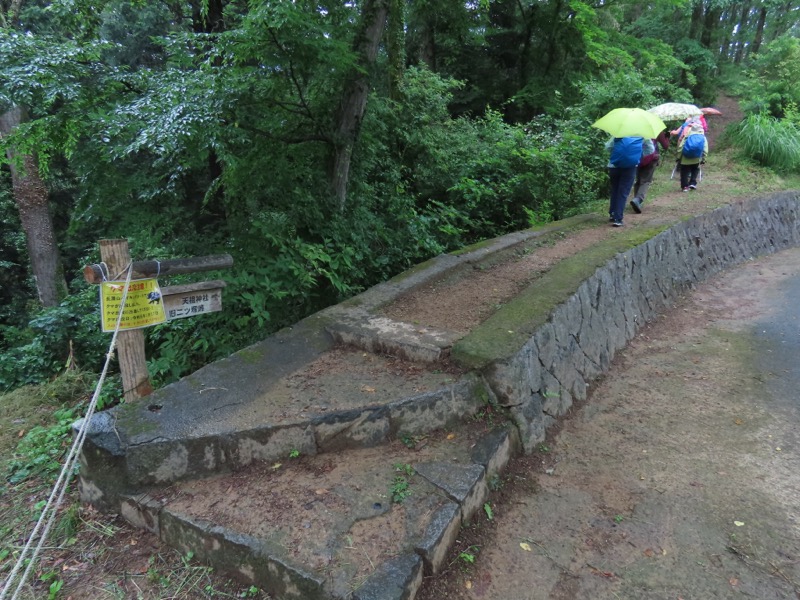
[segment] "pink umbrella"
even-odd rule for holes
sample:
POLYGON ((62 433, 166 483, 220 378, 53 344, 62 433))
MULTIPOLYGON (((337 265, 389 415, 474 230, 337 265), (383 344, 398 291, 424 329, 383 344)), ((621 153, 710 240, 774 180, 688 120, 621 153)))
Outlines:
POLYGON ((722 113, 718 110, 712 107, 705 107, 700 109, 703 114, 706 115, 721 115, 722 113))

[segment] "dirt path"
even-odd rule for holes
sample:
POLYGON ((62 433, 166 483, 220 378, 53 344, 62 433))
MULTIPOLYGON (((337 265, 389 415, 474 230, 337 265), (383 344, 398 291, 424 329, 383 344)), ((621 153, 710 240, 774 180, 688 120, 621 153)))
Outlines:
MULTIPOLYGON (((561 260, 614 235, 620 235, 619 230, 609 227, 607 221, 607 205, 599 206, 597 221, 573 231, 558 241, 538 248, 524 257, 472 273, 470 277, 452 281, 434 282, 400 298, 384 310, 386 315, 396 320, 465 334, 486 319, 500 306, 561 260)), ((746 173, 731 166, 728 154, 716 151, 721 144, 720 137, 730 123, 739 121, 743 116, 736 100, 722 96, 717 104, 723 115, 709 117, 709 157, 704 169, 702 182, 696 192, 684 193, 680 191, 678 177, 670 180, 674 148, 663 154, 662 163, 658 168, 642 214, 635 214, 628 206, 625 218, 626 229, 672 222, 679 218, 699 214, 735 200, 751 197, 759 192, 759 182, 746 173)))
MULTIPOLYGON (((800 251, 795 250, 747 264, 702 286, 674 310, 646 328, 617 359, 611 374, 533 456, 517 459, 493 498, 493 521, 484 520, 463 531, 445 574, 427 580, 418 600, 467 599, 541 600, 612 599, 800 598, 800 451, 796 391, 800 386, 798 317, 791 304, 800 291, 800 251)), ((682 193, 669 177, 668 161, 660 167, 643 215, 626 214, 626 227, 654 224, 702 212, 764 191, 758 179, 731 167, 719 137, 728 124, 742 117, 734 99, 721 98, 717 106, 724 116, 709 118, 710 157, 697 193, 682 193)), ((503 278, 521 280, 527 270, 546 270, 562 258, 616 233, 600 216, 596 225, 577 231, 502 271, 483 273, 471 283, 460 281, 458 293, 435 285, 405 300, 395 311, 407 309, 433 326, 464 322, 498 302, 503 278), (456 305, 447 301, 454 296, 466 302, 456 305)))
POLYGON ((610 375, 535 456, 519 460, 504 480, 509 488, 494 505, 494 519, 465 530, 445 576, 428 580, 418 600, 466 599, 549 600, 758 598, 763 599, 800 598, 800 411, 796 391, 800 386, 800 322, 795 304, 800 290, 800 248, 748 263, 701 286, 672 311, 644 330, 616 360, 610 375), (462 551, 477 557, 474 564, 463 558, 462 551))

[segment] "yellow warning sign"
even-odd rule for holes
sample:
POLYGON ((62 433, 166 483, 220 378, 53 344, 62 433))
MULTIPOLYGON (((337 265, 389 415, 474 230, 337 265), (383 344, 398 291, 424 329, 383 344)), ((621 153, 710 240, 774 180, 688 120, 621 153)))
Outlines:
MULTIPOLYGON (((166 318, 163 301, 157 279, 143 279, 130 282, 119 330, 127 330, 145 327, 165 322, 166 318)), ((125 281, 102 282, 100 292, 102 323, 102 332, 114 332, 125 286, 125 281)))

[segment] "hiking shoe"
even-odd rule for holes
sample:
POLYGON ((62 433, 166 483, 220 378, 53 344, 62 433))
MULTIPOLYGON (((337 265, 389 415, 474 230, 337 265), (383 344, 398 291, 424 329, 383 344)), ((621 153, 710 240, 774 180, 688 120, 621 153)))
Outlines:
POLYGON ((691 184, 688 186, 690 190, 696 190, 697 188, 698 187, 694 184, 691 184))
POLYGON ((683 187, 682 190, 682 192, 687 192, 689 191, 689 187, 683 187))
POLYGON ((641 201, 636 198, 635 198, 630 201, 630 204, 633 209, 635 213, 640 214, 642 213, 641 205, 641 201))
POLYGON ((612 224, 614 228, 615 227, 623 227, 623 222, 620 220, 614 220, 612 224))

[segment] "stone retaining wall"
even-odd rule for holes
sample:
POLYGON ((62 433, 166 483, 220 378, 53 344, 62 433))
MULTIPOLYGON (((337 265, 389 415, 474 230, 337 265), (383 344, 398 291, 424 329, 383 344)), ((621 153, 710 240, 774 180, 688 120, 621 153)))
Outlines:
POLYGON ((626 346, 642 325, 664 310, 689 288, 726 268, 753 258, 796 246, 800 243, 799 192, 788 192, 723 207, 672 227, 638 246, 618 255, 581 284, 575 294, 554 310, 549 320, 538 328, 528 342, 510 358, 494 362, 482 371, 499 404, 508 408, 520 430, 523 446, 528 452, 544 439, 546 428, 567 411, 575 400, 584 400, 589 383, 607 371, 616 352, 626 346))

